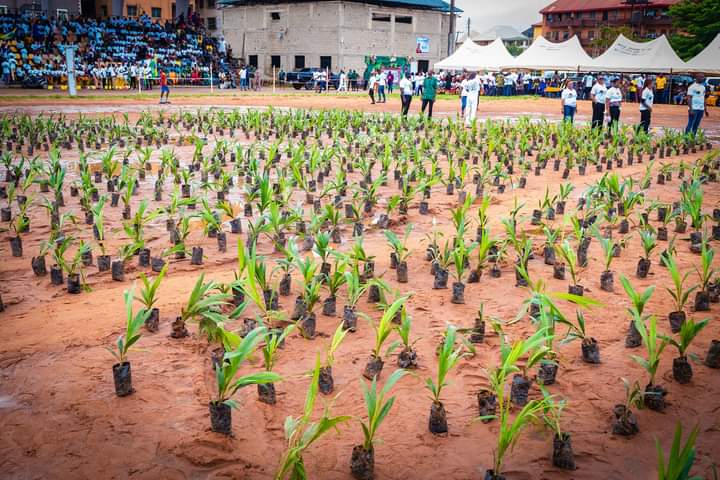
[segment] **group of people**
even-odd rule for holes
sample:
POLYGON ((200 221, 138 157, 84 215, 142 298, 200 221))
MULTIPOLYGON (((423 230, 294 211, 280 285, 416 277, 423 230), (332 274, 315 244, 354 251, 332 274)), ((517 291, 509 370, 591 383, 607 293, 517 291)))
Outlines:
MULTIPOLYGON (((421 96, 421 112, 431 118, 433 114, 433 108, 441 81, 432 70, 426 74, 422 72, 418 73, 399 73, 398 85, 401 101, 401 116, 407 116, 414 96, 421 96)), ((387 93, 392 93, 395 82, 394 73, 390 71, 376 71, 371 72, 367 84, 371 104, 386 103, 387 99, 387 93)))
MULTIPOLYGON (((607 86, 605 77, 599 76, 588 89, 586 98, 592 102, 592 128, 602 128, 607 115, 608 118, 608 130, 613 131, 618 128, 622 107, 627 95, 623 90, 621 78, 615 77, 610 80, 610 87, 607 86)), ((687 87, 685 100, 688 106, 688 122, 684 133, 697 134, 703 116, 708 114, 705 106, 706 92, 704 75, 698 74, 691 85, 687 87)), ((640 117, 640 122, 636 127, 647 133, 650 129, 653 107, 658 96, 658 90, 662 91, 666 87, 658 88, 656 84, 657 79, 648 77, 643 79, 642 86, 635 86, 640 91, 637 95, 640 117)), ((577 109, 577 102, 579 94, 574 81, 568 81, 561 93, 561 107, 564 121, 572 123, 577 109)), ((587 89, 586 83, 582 90, 584 96, 587 89)))
POLYGON ((58 18, 26 13, 16 14, 0 14, 0 67, 2 71, 2 80, 5 85, 27 85, 33 82, 42 82, 48 85, 59 86, 67 84, 66 45, 75 46, 75 75, 79 86, 108 89, 136 88, 141 81, 146 88, 159 83, 159 70, 163 69, 173 79, 191 81, 193 76, 199 80, 212 64, 217 73, 229 68, 230 53, 223 40, 218 40, 205 33, 201 20, 191 11, 187 19, 182 15, 175 21, 158 21, 144 14, 137 18, 114 17, 102 20, 77 17, 58 18))

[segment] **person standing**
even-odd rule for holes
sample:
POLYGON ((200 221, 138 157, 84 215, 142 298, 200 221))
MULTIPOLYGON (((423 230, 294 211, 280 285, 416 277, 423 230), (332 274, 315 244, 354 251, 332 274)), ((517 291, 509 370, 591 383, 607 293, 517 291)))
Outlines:
POLYGON ((160 69, 160 77, 159 79, 161 96, 160 94, 160 104, 165 104, 169 103, 169 95, 170 91, 169 89, 167 76, 164 69, 160 69), (163 100, 163 96, 166 98, 163 100))
POLYGON ((423 83, 421 110, 424 115, 426 107, 429 107, 428 112, 428 118, 432 118, 433 110, 433 106, 435 102, 438 85, 438 81, 435 77, 434 72, 431 70, 428 74, 423 83))
POLYGON ((464 117, 467 104, 467 84, 468 80, 467 75, 463 75, 460 83, 461 99, 461 116, 464 117))
POLYGON ((382 71, 378 76, 377 85, 378 83, 378 103, 386 103, 386 95, 385 91, 387 84, 387 76, 386 72, 382 71))
POLYGON ((368 80, 368 93, 371 100, 371 104, 375 104, 376 103, 374 93, 375 87, 377 83, 377 76, 375 71, 373 71, 370 76, 368 80))
POLYGON ((688 123, 684 133, 692 133, 694 136, 698 130, 705 111, 705 95, 706 89, 704 85, 704 74, 697 74, 694 81, 687 89, 686 99, 688 106, 688 123))
POLYGON ((339 85, 337 91, 339 92, 344 91, 342 92, 347 92, 347 76, 343 68, 340 72, 339 77, 339 85))
POLYGON ((247 67, 243 65, 240 70, 240 87, 241 91, 244 91, 248 89, 247 86, 247 73, 248 75, 247 67))
POLYGON ((583 78, 584 87, 583 92, 583 99, 586 100, 590 99, 592 89, 594 80, 593 76, 589 73, 587 73, 583 78))
POLYGON ((620 79, 616 77, 612 82, 612 87, 607 91, 606 100, 606 107, 609 112, 610 120, 608 124, 608 129, 611 134, 618 128, 621 110, 621 106, 623 99, 623 94, 620 88, 620 79))
POLYGON ((641 120, 639 126, 644 132, 648 133, 649 131, 654 98, 653 87, 653 80, 649 78, 645 80, 643 89, 640 96, 640 105, 639 107, 641 120))
POLYGON ((667 78, 663 74, 659 74, 655 81, 655 87, 657 102, 662 104, 669 103, 666 96, 667 78))
POLYGON ((573 81, 568 81, 561 94, 561 98, 563 115, 563 120, 572 124, 574 120, 574 116, 577 108, 577 91, 575 90, 573 81))
POLYGON ((263 79, 262 72, 260 68, 256 68, 254 73, 255 87, 255 91, 260 91, 262 88, 263 79))
POLYGON ((605 113, 605 104, 607 92, 607 88, 605 85, 605 81, 604 77, 600 76, 595 84, 590 91, 590 98, 592 102, 592 129, 598 128, 602 129, 605 113))
POLYGON ((390 70, 387 74, 387 88, 389 93, 392 94, 393 92, 395 77, 394 79, 394 74, 390 70))
POLYGON ((410 79, 410 74, 406 74, 404 78, 400 81, 399 85, 401 96, 401 113, 405 118, 408 114, 410 106, 412 100, 413 90, 413 85, 410 79))
POLYGON ((480 83, 476 73, 474 71, 470 76, 466 83, 467 97, 465 112, 465 123, 466 127, 470 126, 474 123, 478 106, 479 93, 480 89, 480 83))

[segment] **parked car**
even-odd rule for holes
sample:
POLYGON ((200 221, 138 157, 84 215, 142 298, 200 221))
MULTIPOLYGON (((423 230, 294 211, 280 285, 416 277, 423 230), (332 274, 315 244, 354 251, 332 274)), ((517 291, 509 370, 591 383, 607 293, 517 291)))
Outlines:
MULTIPOLYGON (((315 87, 314 76, 315 72, 324 72, 325 69, 314 67, 310 67, 286 73, 286 82, 292 84, 295 89, 299 90, 304 87, 307 90, 311 90, 315 87)), ((337 89, 339 82, 339 75, 330 71, 330 76, 328 84, 328 88, 332 88, 337 89)))

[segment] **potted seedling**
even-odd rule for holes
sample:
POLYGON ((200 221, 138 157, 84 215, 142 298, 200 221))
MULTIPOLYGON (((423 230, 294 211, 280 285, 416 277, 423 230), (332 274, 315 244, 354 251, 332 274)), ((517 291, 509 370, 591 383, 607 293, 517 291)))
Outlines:
POLYGON ((223 293, 211 293, 218 289, 218 284, 213 281, 204 283, 204 273, 202 273, 196 282, 186 304, 181 309, 181 313, 171 325, 172 328, 171 337, 177 339, 185 337, 189 334, 186 327, 187 322, 192 320, 199 322, 199 330, 207 335, 208 341, 212 341, 216 339, 225 317, 220 312, 221 308, 226 305, 230 295, 223 293))
MULTIPOLYGON (((699 431, 698 425, 692 430, 684 445, 682 445, 682 424, 678 422, 669 454, 666 466, 665 457, 660 442, 656 437, 655 440, 659 466, 658 475, 658 480, 702 480, 702 477, 696 476, 690 477, 690 471, 693 465, 696 453, 694 447, 699 431)), ((713 463, 713 478, 718 479, 717 469, 713 463)))
POLYGON ((442 389, 449 384, 446 381, 448 373, 459 363, 463 356, 463 345, 455 348, 456 332, 456 327, 449 325, 445 333, 445 339, 438 356, 438 368, 436 382, 431 378, 427 378, 425 387, 432 393, 432 402, 429 419, 429 429, 432 434, 446 434, 448 430, 446 411, 441 400, 442 389))
POLYGON ((246 375, 235 378, 241 365, 253 355, 259 342, 265 338, 266 331, 265 327, 257 327, 247 334, 243 339, 239 341, 236 348, 226 352, 220 365, 215 369, 217 390, 215 396, 208 404, 212 431, 228 435, 232 434, 231 409, 238 408, 237 402, 232 399, 233 395, 241 388, 253 384, 263 384, 277 382, 282 379, 278 374, 268 371, 246 375))
POLYGON ((443 248, 437 251, 431 265, 431 272, 434 276, 433 289, 446 289, 449 276, 449 268, 452 261, 453 249, 448 241, 446 241, 443 248))
POLYGON ((117 281, 124 281, 125 265, 142 246, 133 242, 122 246, 118 251, 116 259, 111 264, 111 268, 112 280, 117 281))
POLYGON ((572 446, 570 433, 566 432, 561 429, 561 416, 567 404, 565 399, 556 400, 545 388, 540 386, 543 396, 543 420, 546 425, 553 433, 553 451, 552 460, 553 466, 566 470, 575 470, 576 468, 572 446))
POLYGON ((368 283, 362 283, 356 267, 351 270, 344 273, 347 286, 347 298, 343 314, 343 328, 348 330, 351 332, 355 332, 357 327, 357 317, 356 306, 362 296, 368 288, 368 283))
MULTIPOLYGON (((276 357, 278 349, 283 345, 285 340, 294 329, 295 325, 290 324, 284 329, 273 329, 266 332, 265 337, 265 343, 262 349, 264 366, 267 373, 271 373, 275 365, 277 359, 276 357)), ((274 382, 257 383, 258 394, 260 401, 269 405, 274 405, 276 402, 276 392, 274 382)))
POLYGON ((85 280, 83 269, 83 256, 88 254, 86 253, 90 251, 90 246, 81 240, 75 254, 71 260, 62 262, 61 266, 67 275, 67 292, 73 294, 79 294, 83 288, 88 289, 85 280))
POLYGON ((316 362, 310 386, 305 401, 303 414, 297 418, 287 417, 285 423, 285 433, 288 443, 287 448, 281 459, 279 467, 274 480, 295 480, 306 479, 307 475, 304 464, 303 454, 314 442, 320 439, 327 433, 341 424, 351 419, 351 416, 331 416, 330 406, 326 406, 320 418, 316 422, 311 421, 318 392, 320 365, 320 360, 318 355, 316 362))
POLYGON ((347 263, 343 254, 338 254, 335 262, 335 266, 332 272, 325 277, 325 285, 328 290, 328 297, 323 302, 322 314, 326 316, 335 316, 336 312, 337 294, 341 286, 345 284, 346 280, 345 274, 347 269, 347 263))
POLYGON ((640 231, 640 236, 643 249, 645 255, 639 261, 637 267, 636 274, 638 278, 646 278, 649 272, 651 265, 650 256, 657 244, 656 234, 649 228, 647 228, 640 231))
POLYGON ((140 274, 140 278, 143 284, 143 287, 137 300, 143 304, 145 310, 150 312, 145 322, 145 326, 149 332, 157 332, 159 327, 159 309, 155 307, 157 300, 157 293, 160 285, 167 271, 167 265, 165 265, 154 279, 150 279, 143 273, 140 274))
POLYGON ((319 383, 319 388, 320 392, 326 395, 332 393, 334 386, 334 380, 332 374, 332 369, 335 357, 334 358, 335 353, 344 339, 348 331, 344 329, 344 324, 341 322, 336 329, 330 342, 327 349, 325 362, 320 370, 319 383))
POLYGON ((621 282, 625 291, 633 304, 632 308, 627 309, 631 317, 630 323, 624 345, 628 348, 634 348, 641 345, 642 339, 636 327, 635 319, 640 319, 644 321, 643 311, 647 303, 654 292, 655 286, 651 286, 641 293, 632 286, 627 278, 621 275, 621 282))
POLYGON ((127 355, 130 349, 141 337, 140 328, 150 313, 142 309, 134 315, 132 305, 134 297, 132 288, 124 292, 124 296, 126 311, 126 326, 125 333, 119 336, 116 343, 116 350, 107 348, 115 357, 118 362, 113 365, 113 373, 116 395, 122 397, 129 395, 133 392, 131 372, 131 364, 127 359, 127 355))
POLYGON ((374 448, 378 429, 392 408, 396 397, 385 398, 396 383, 407 373, 403 370, 398 368, 388 379, 382 389, 378 389, 377 379, 373 377, 370 387, 361 379, 361 383, 367 414, 367 421, 359 420, 363 431, 364 440, 362 445, 357 445, 353 448, 351 460, 351 472, 354 478, 361 480, 374 480, 374 448))
POLYGON ((547 265, 554 265, 556 261, 556 244, 558 239, 561 232, 561 228, 551 228, 544 224, 543 228, 543 232, 545 236, 544 248, 543 251, 544 263, 547 265))
POLYGON ((600 282, 602 291, 613 292, 614 290, 614 276, 612 271, 610 270, 611 264, 614 258, 614 251, 617 244, 611 239, 598 235, 597 237, 603 251, 604 257, 605 270, 601 273, 600 282))
POLYGON ((380 320, 376 323, 367 317, 369 322, 375 333, 375 343, 369 359, 364 369, 363 376, 370 380, 380 375, 384 364, 383 359, 384 354, 383 350, 383 345, 393 330, 392 321, 405 303, 409 297, 403 296, 394 301, 391 305, 385 308, 380 320))
POLYGON ((395 233, 389 230, 382 231, 385 235, 392 250, 390 261, 390 267, 396 269, 397 279, 399 283, 408 283, 408 270, 407 259, 411 253, 407 246, 407 240, 414 227, 413 224, 408 224, 405 230, 402 240, 399 239, 395 233))
POLYGON ((671 296, 675 306, 675 310, 669 313, 668 317, 672 333, 677 333, 681 330, 686 318, 684 308, 688 301, 690 295, 698 286, 694 286, 688 289, 684 289, 684 284, 691 272, 686 272, 685 275, 681 275, 674 254, 669 254, 663 257, 663 262, 667 269, 673 282, 673 289, 666 287, 666 289, 671 296))
POLYGON ((578 283, 578 265, 577 254, 570 244, 569 240, 565 240, 560 244, 556 246, 556 252, 563 260, 570 272, 572 284, 568 286, 568 293, 575 295, 582 296, 584 292, 583 286, 578 283))
POLYGON ((639 426, 636 418, 632 410, 633 408, 642 409, 644 405, 643 398, 643 392, 637 380, 632 385, 627 379, 622 378, 625 391, 625 402, 622 404, 618 404, 614 407, 613 412, 615 419, 613 426, 613 434, 622 436, 631 437, 639 432, 639 426))
POLYGON ((407 310, 404 305, 401 310, 401 315, 400 324, 395 327, 400 338, 402 349, 398 357, 398 367, 405 369, 412 369, 417 368, 417 352, 413 349, 413 345, 420 339, 418 338, 411 342, 410 337, 412 322, 411 316, 407 312, 407 310))
POLYGON ((315 338, 316 332, 316 314, 313 312, 320 299, 320 291, 322 284, 318 278, 313 278, 312 280, 304 285, 303 292, 304 313, 300 318, 298 324, 300 331, 304 338, 309 339, 315 338))
POLYGON ((632 354, 633 360, 645 369, 649 375, 649 380, 644 392, 644 404, 652 410, 661 411, 665 409, 665 402, 664 398, 667 392, 661 385, 655 383, 655 378, 659 364, 661 355, 668 343, 668 338, 657 335, 657 318, 652 314, 648 319, 648 327, 641 318, 635 318, 635 325, 641 337, 646 348, 647 355, 647 359, 632 354))
POLYGON ((468 247, 460 240, 453 250, 452 255, 454 268, 453 271, 453 276, 455 280, 452 287, 452 295, 451 302, 455 304, 465 304, 465 299, 464 295, 465 285, 463 282, 464 274, 469 264, 469 256, 477 246, 477 243, 473 243, 468 247))
POLYGON ((706 238, 702 243, 701 250, 701 268, 694 267, 698 275, 700 282, 695 298, 695 311, 710 311, 710 295, 709 286, 712 278, 716 271, 713 267, 714 249, 708 246, 706 238))
POLYGON ((693 375, 692 367, 688 360, 688 356, 696 362, 698 357, 692 354, 688 355, 687 351, 695 337, 706 327, 709 321, 706 319, 696 323, 692 319, 688 319, 682 325, 677 339, 666 337, 667 341, 672 345, 677 348, 679 356, 673 360, 673 377, 678 383, 683 384, 689 383, 693 375))
POLYGON ((596 364, 600 363, 600 350, 599 345, 595 338, 586 335, 586 324, 584 315, 581 310, 576 310, 576 324, 568 320, 564 315, 556 318, 556 321, 566 324, 568 327, 568 331, 565 337, 561 342, 562 344, 571 342, 577 339, 581 340, 581 349, 583 361, 587 363, 596 364))

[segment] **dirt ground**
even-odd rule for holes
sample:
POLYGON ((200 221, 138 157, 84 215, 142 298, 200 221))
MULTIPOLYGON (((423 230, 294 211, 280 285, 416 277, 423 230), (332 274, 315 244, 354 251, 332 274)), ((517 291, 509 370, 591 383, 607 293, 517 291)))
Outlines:
MULTIPOLYGON (((46 215, 37 208, 31 214, 31 234, 24 239, 25 257, 11 258, 5 233, 0 244, 0 292, 7 308, 0 316, 0 479, 272 479, 285 446, 283 423, 287 415, 300 415, 316 352, 324 352, 339 319, 318 315, 319 337, 312 341, 293 336, 280 353, 277 370, 286 379, 277 385, 279 402, 272 407, 258 401, 254 387, 239 391, 240 409, 233 412, 233 438, 210 432, 207 404, 215 387, 207 341, 197 335, 197 325, 190 325, 192 336, 182 340, 169 339, 170 323, 178 314, 199 274, 221 281, 230 281, 236 268, 235 235, 229 235, 227 253, 221 254, 213 242, 192 234, 190 244, 204 246, 207 257, 204 267, 192 267, 188 261, 172 261, 159 293, 160 332, 144 334, 131 356, 135 394, 125 398, 115 397, 111 368, 114 359, 107 351, 125 324, 122 293, 137 277, 137 267, 120 283, 91 267, 89 281, 93 291, 74 296, 31 273, 30 260, 49 231, 46 215)), ((695 473, 711 479, 711 465, 720 463, 720 372, 696 363, 691 385, 677 385, 671 372, 674 349, 667 347, 657 378, 669 391, 666 412, 637 411, 641 432, 631 440, 611 435, 612 407, 625 399, 621 377, 644 380, 646 375, 629 354, 645 355, 643 349, 630 351, 624 345, 630 303, 618 280, 622 273, 638 288, 657 286, 647 310, 658 317, 661 330, 669 334, 667 318, 673 303, 663 287, 671 285, 667 271, 657 263, 663 241, 655 252, 649 277, 636 279, 635 266, 642 251, 637 231, 612 268, 616 273, 615 293, 599 290, 603 256, 597 240, 590 247, 590 264, 580 277, 588 295, 604 304, 586 313, 589 333, 600 343, 602 364, 583 364, 578 342, 559 347, 560 375, 549 391, 569 400, 563 423, 572 438, 578 470, 563 472, 551 467, 552 437, 542 426, 530 427, 506 462, 507 479, 656 479, 655 437, 668 449, 677 420, 687 428, 700 425, 695 473)), ((513 320, 528 292, 514 285, 514 265, 506 264, 499 280, 484 276, 479 283, 466 286, 466 305, 450 304, 450 290, 433 290, 429 263, 424 260, 425 235, 431 231, 433 218, 450 234, 449 210, 458 202, 439 185, 432 190, 429 216, 420 215, 415 203, 403 222, 413 223, 408 284, 398 284, 389 265, 389 249, 380 229, 371 228, 366 235, 365 248, 376 256, 376 270, 395 287, 414 294, 409 303, 420 368, 395 386, 396 404, 378 434, 383 441, 376 446, 376 479, 480 479, 492 462, 498 422, 479 423, 476 392, 488 383, 485 369, 498 363, 500 338, 490 333, 473 358, 464 359, 450 375, 450 384, 443 395, 451 434, 440 438, 428 433, 429 393, 423 387, 425 378, 435 375, 437 364, 434 352, 447 323, 470 328, 482 302, 487 316, 513 320)), ((300 108, 340 108, 393 112, 399 110, 399 99, 371 107, 364 96, 304 95, 285 94, 278 96, 228 95, 179 99, 169 108, 278 106, 300 108)), ((359 380, 373 341, 372 329, 363 320, 338 350, 334 374, 337 392, 333 413, 365 417, 359 380)), ((526 190, 492 191, 491 226, 494 233, 502 232, 500 218, 507 216, 516 194, 525 205, 526 229, 535 238, 536 258, 530 262, 531 278, 546 278, 549 291, 565 291, 569 282, 552 279, 552 267, 544 265, 539 254, 540 232, 530 228, 529 215, 548 187, 556 194, 562 176, 548 167, 540 177, 530 176, 526 190)), ((304 459, 310 479, 350 479, 349 462, 352 447, 363 441, 359 423, 352 420, 311 448, 304 459)), ((1 96, 0 111, 88 113, 137 112, 154 106, 154 101, 121 98, 64 100, 25 99, 1 96)), ((559 118, 559 100, 483 100, 479 116, 497 118, 527 115, 559 118)), ((707 315, 687 312, 697 320, 711 317, 711 322, 690 349, 704 358, 711 340, 720 338, 717 303, 707 315)), ((686 120, 684 107, 657 106, 654 125, 681 128, 686 120)), ((158 218, 146 231, 153 253, 169 245, 164 220, 158 218)), ((583 178, 574 173, 569 179, 576 187, 567 204, 573 208, 585 188, 603 175, 589 170, 583 178)), ((677 239, 680 267, 687 272, 700 262, 682 236, 677 239)), ((678 200, 678 179, 663 185, 652 185, 648 195, 666 201, 678 200)), ((705 186, 705 203, 709 212, 720 203, 718 182, 705 186)), ((506 328, 512 339, 535 331, 527 318, 506 328)), ((440 101, 435 107, 439 115, 453 115, 457 109, 456 101, 440 101)), ((648 159, 619 171, 624 176, 641 177, 648 159)), ((121 208, 106 208, 110 229, 119 229, 121 208)), ((720 110, 714 109, 702 126, 718 133, 720 110)), ((295 277, 292 296, 279 298, 284 310, 291 310, 299 283, 295 277)), ((139 198, 151 198, 153 176, 142 184, 139 198)), ((341 251, 352 245, 350 226, 343 227, 341 251)), ((374 307, 362 299, 358 309, 378 318, 374 307)), ((192 157, 192 147, 175 148, 185 163, 192 157)), ((259 252, 275 259, 269 241, 262 240, 259 252)), ((635 106, 626 108, 625 121, 636 122, 638 117, 635 106)), ((386 361, 383 379, 396 367, 394 355, 386 361)), ((63 151, 63 160, 76 165, 77 152, 63 151)), ((231 190, 230 202, 244 203, 238 187, 231 190)), ((79 211, 77 199, 66 194, 67 208, 79 211)), ((587 120, 589 105, 581 102, 579 120, 587 120)), ((258 356, 245 371, 259 370, 263 359, 258 356)), ((692 161, 704 152, 671 159, 692 161)), ((91 239, 91 231, 81 227, 80 238, 91 239)), ((394 193, 393 182, 381 195, 394 193)), ((344 289, 337 308, 342 313, 344 289)), ((535 385, 530 396, 541 395, 535 385)), ((476 219, 477 204, 469 217, 476 219)))

